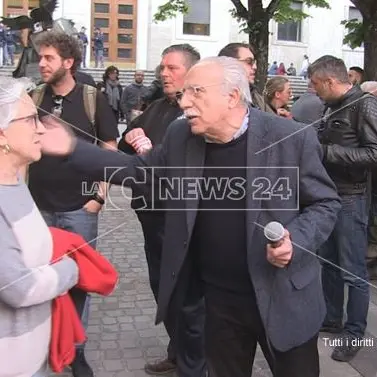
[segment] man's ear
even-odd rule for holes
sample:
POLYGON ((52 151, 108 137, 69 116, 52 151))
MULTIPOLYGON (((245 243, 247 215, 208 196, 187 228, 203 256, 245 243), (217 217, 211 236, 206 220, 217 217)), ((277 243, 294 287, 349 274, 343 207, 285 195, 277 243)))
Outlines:
POLYGON ((74 63, 74 59, 72 58, 67 58, 69 59, 64 59, 63 61, 63 65, 64 69, 69 70, 71 69, 74 63))
POLYGON ((229 109, 232 109, 236 107, 241 101, 241 94, 239 90, 240 89, 233 89, 229 94, 229 101, 228 103, 229 109))

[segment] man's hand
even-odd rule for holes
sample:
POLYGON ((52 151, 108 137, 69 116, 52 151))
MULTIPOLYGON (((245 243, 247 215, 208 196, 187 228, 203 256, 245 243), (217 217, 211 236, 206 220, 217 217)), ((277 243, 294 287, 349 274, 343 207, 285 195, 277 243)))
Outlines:
POLYGON ((278 115, 286 118, 291 119, 293 118, 292 114, 290 112, 283 108, 279 108, 278 110, 277 108, 277 113, 278 115))
POLYGON ((283 239, 275 247, 271 244, 267 244, 267 259, 270 263, 276 267, 283 268, 288 265, 292 258, 293 254, 293 247, 290 238, 290 233, 286 229, 283 239))
POLYGON ((137 128, 132 130, 125 135, 125 141, 133 147, 138 154, 142 154, 152 149, 152 144, 149 138, 145 135, 144 131, 140 128, 137 128))
POLYGON ((91 213, 99 213, 102 207, 102 205, 95 200, 90 200, 85 204, 83 208, 88 212, 91 213))
POLYGON ((62 155, 60 156, 69 155, 74 150, 76 142, 76 138, 71 130, 61 122, 57 119, 51 116, 46 116, 41 118, 42 123, 47 130, 40 136, 40 141, 42 148, 42 152, 46 154, 55 155, 62 155))
POLYGON ((128 132, 125 136, 125 141, 130 145, 132 145, 132 142, 136 137, 141 136, 146 136, 143 129, 141 128, 135 128, 128 132))

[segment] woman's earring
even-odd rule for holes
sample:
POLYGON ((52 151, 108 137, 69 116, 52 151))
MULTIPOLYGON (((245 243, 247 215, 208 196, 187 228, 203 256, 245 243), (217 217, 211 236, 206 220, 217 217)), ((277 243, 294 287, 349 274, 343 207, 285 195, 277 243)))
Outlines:
POLYGON ((2 146, 3 153, 5 154, 9 154, 11 150, 10 146, 8 145, 10 144, 4 144, 6 145, 2 146))

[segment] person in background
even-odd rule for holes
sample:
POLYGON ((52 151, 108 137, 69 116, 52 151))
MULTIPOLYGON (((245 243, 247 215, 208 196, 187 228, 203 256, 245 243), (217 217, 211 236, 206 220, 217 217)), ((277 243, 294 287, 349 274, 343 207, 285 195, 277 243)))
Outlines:
POLYGON ((284 63, 280 63, 280 64, 277 71, 277 75, 285 75, 287 74, 284 63))
POLYGON ((73 259, 65 257, 50 264, 52 258, 53 246, 51 234, 19 172, 26 169, 26 166, 41 159, 41 149, 40 138, 46 129, 38 119, 37 110, 26 91, 28 84, 25 80, 6 77, 0 77, 0 247, 1 253, 0 276, 0 337, 1 375, 9 377, 29 376, 34 377, 48 377, 48 367, 49 347, 51 336, 51 304, 53 299, 63 294, 75 285, 78 279, 78 268, 73 259))
POLYGON ((144 103, 146 107, 150 105, 154 101, 164 97, 164 93, 163 88, 161 77, 161 69, 160 65, 158 65, 155 70, 155 78, 152 82, 150 86, 147 87, 145 92, 142 96, 142 100, 144 103))
POLYGON ((350 68, 348 72, 348 76, 350 81, 353 85, 360 85, 363 81, 364 74, 364 70, 361 68, 357 66, 354 66, 350 68))
POLYGON ((220 50, 218 56, 224 56, 231 57, 236 59, 242 63, 246 71, 249 82, 250 88, 251 97, 253 106, 259 108, 260 110, 273 113, 273 109, 266 103, 262 95, 258 91, 255 85, 256 72, 257 68, 257 62, 255 58, 255 54, 252 48, 249 44, 241 43, 230 43, 220 50))
POLYGON ((137 116, 141 114, 143 106, 143 101, 142 99, 147 89, 143 83, 144 79, 144 72, 140 70, 136 70, 134 77, 134 82, 131 84, 125 87, 122 94, 120 103, 120 107, 128 125, 130 125, 131 121, 137 116))
POLYGON ((14 64, 15 43, 14 36, 14 32, 9 28, 11 27, 7 27, 5 31, 5 43, 7 51, 7 63, 5 64, 13 66, 14 64))
MULTIPOLYGON (((371 174, 371 186, 370 209, 369 213, 368 234, 368 239, 367 266, 369 278, 371 280, 377 280, 377 169, 372 169, 371 174)), ((366 81, 361 84, 360 87, 363 92, 369 93, 377 97, 377 81, 366 81)))
POLYGON ((110 106, 112 109, 117 120, 119 122, 120 114, 120 102, 122 95, 122 87, 119 81, 119 69, 115 66, 109 66, 105 71, 103 77, 103 81, 98 84, 97 87, 107 98, 110 106))
MULTIPOLYGON (((154 149, 158 149, 162 143, 170 124, 177 119, 182 117, 183 113, 177 101, 177 93, 182 89, 187 71, 200 60, 200 54, 194 47, 188 44, 170 45, 163 50, 160 65, 160 72, 164 93, 164 97, 155 101, 138 117, 129 124, 117 148, 128 154, 134 154, 135 150, 132 141, 142 134, 146 135, 150 140, 154 149)), ((179 377, 203 377, 204 361, 203 338, 204 317, 202 299, 183 308, 179 316, 169 315, 164 319, 164 324, 170 339, 167 349, 167 357, 145 365, 145 372, 152 375, 163 375, 177 370, 179 377)), ((157 303, 161 276, 165 219, 167 214, 164 210, 165 200, 158 200, 152 195, 145 195, 139 185, 134 185, 132 192, 133 199, 130 205, 135 211, 143 230, 145 253, 148 265, 149 279, 151 288, 157 303)))
POLYGON ((268 71, 268 75, 277 75, 278 68, 277 61, 274 61, 270 67, 268 71))
POLYGON ((307 79, 308 72, 308 68, 310 64, 309 62, 309 58, 305 53, 300 73, 300 77, 301 76, 305 79, 307 79))
POLYGON ((322 272, 322 281, 327 309, 327 314, 322 327, 322 332, 337 333, 339 341, 335 346, 330 358, 342 362, 349 362, 363 346, 362 340, 366 331, 370 298, 366 260, 368 244, 367 230, 368 224, 368 191, 370 170, 377 166, 377 99, 370 95, 365 95, 358 85, 352 85, 349 80, 347 69, 343 60, 333 56, 324 55, 309 66, 308 76, 319 96, 326 104, 325 115, 318 131, 319 140, 322 145, 323 163, 330 177, 335 184, 341 200, 342 207, 333 231, 328 239, 318 251, 323 265, 322 272), (348 293, 346 305, 344 292, 346 285, 348 293))
POLYGON ((88 38, 86 34, 86 28, 84 27, 82 27, 80 32, 78 34, 78 38, 81 40, 82 44, 82 68, 86 68, 86 58, 88 42, 88 38))
POLYGON ((324 103, 318 96, 316 92, 311 83, 309 83, 308 86, 307 91, 298 98, 293 104, 291 109, 291 113, 294 120, 301 123, 307 124, 311 124, 317 129, 318 129, 325 107, 324 103))
POLYGON ((289 68, 287 70, 287 75, 290 76, 296 76, 297 72, 296 73, 296 68, 295 68, 293 63, 291 63, 289 68))
POLYGON ((264 92, 265 100, 268 104, 274 111, 277 115, 282 116, 288 118, 293 118, 289 110, 288 105, 290 101, 292 96, 292 92, 289 80, 284 77, 274 77, 267 81, 264 92))
POLYGON ((95 60, 95 68, 98 68, 100 65, 100 68, 104 68, 104 36, 100 28, 96 28, 94 32, 93 45, 95 60))

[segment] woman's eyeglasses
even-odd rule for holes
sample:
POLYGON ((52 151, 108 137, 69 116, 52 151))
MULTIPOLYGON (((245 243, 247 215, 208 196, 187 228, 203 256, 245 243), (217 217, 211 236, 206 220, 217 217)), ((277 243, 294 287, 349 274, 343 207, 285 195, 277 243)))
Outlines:
POLYGON ((35 129, 37 128, 38 120, 39 122, 38 114, 34 114, 24 117, 16 118, 10 121, 9 123, 20 122, 27 122, 33 125, 31 126, 35 129))

